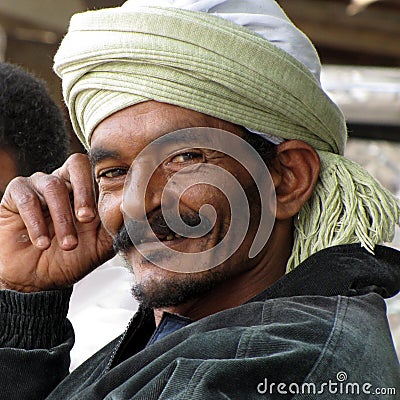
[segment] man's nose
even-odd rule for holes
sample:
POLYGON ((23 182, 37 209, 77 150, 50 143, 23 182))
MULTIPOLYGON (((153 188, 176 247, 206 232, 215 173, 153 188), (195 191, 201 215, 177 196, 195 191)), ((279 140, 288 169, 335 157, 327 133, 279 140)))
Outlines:
POLYGON ((133 163, 127 177, 124 188, 123 199, 121 210, 125 215, 138 221, 144 220, 149 213, 159 208, 161 204, 163 189, 166 183, 166 178, 161 166, 155 166, 153 160, 142 160, 133 163))

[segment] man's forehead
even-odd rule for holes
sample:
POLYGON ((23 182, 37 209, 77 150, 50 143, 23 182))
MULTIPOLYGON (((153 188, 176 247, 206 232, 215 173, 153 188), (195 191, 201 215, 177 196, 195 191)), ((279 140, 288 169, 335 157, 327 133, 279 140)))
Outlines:
POLYGON ((120 140, 113 139, 101 141, 98 135, 95 144, 89 151, 89 158, 93 166, 103 161, 109 159, 130 159, 130 162, 139 157, 142 161, 149 160, 163 162, 169 157, 184 152, 199 151, 211 157, 229 155, 232 151, 238 154, 243 154, 244 149, 242 144, 246 143, 241 134, 217 128, 201 126, 202 127, 191 127, 179 129, 146 137, 140 137, 140 133, 125 137, 120 140))
MULTIPOLYGON (((99 158, 114 157, 128 149, 134 151, 138 151, 156 140, 159 146, 165 147, 175 145, 177 140, 184 142, 191 148, 193 139, 193 132, 185 129, 200 127, 221 129, 241 136, 243 128, 229 122, 198 112, 169 104, 152 101, 148 101, 128 107, 113 114, 102 121, 95 129, 92 136, 90 155, 92 161, 97 162, 99 158), (168 135, 176 131, 180 131, 179 137, 168 135)), ((213 134, 208 138, 213 141, 213 134)))
MULTIPOLYGON (((209 128, 230 132, 230 135, 242 135, 243 128, 231 123, 211 116, 170 104, 149 101, 128 107, 113 114, 102 121, 93 132, 89 154, 92 164, 96 164, 100 161, 109 158, 117 158, 128 155, 134 157, 147 146, 151 144, 153 151, 167 152, 171 149, 198 147, 202 148, 216 141, 221 142, 222 137, 219 138, 215 131, 208 134, 203 131, 209 128), (204 130, 200 133, 194 134, 194 130, 200 127, 204 130), (172 132, 179 132, 179 135, 171 135, 172 132), (205 134, 207 139, 203 140, 205 134)), ((227 139, 225 134, 225 143, 228 148, 231 140, 227 139)))

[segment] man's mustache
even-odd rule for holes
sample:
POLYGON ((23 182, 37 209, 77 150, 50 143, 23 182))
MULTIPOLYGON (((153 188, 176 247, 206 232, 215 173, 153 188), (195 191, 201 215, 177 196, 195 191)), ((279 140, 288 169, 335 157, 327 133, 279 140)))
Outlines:
MULTIPOLYGON (((163 216, 161 211, 156 211, 148 217, 147 222, 132 220, 128 220, 127 219, 113 239, 113 247, 115 252, 119 252, 126 253, 134 247, 134 243, 138 244, 147 238, 149 238, 148 225, 149 225, 154 234, 160 236, 165 236, 173 232, 168 226, 163 216)), ((202 221, 198 212, 194 212, 192 213, 188 213, 180 214, 180 217, 186 226, 193 227, 199 225, 202 221)), ((210 227, 213 226, 203 217, 203 222, 210 227)))
POLYGON ((120 229, 113 239, 113 248, 115 253, 121 252, 124 253, 128 252, 130 249, 134 247, 133 242, 131 241, 125 222, 121 227, 120 229))

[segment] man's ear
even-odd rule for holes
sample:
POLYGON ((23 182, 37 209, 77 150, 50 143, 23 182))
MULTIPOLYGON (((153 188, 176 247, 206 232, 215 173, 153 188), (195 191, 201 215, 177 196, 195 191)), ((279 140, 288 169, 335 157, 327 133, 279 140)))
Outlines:
POLYGON ((320 160, 318 154, 311 146, 304 142, 299 140, 290 140, 282 143, 278 146, 276 159, 270 168, 270 172, 275 185, 277 206, 276 211, 276 219, 285 219, 290 218, 297 214, 310 197, 314 189, 317 182, 320 170, 320 160))

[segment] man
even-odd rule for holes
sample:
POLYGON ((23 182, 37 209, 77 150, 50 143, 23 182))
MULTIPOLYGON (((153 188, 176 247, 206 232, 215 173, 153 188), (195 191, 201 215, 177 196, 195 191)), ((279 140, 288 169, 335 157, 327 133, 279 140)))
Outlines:
POLYGON ((63 116, 59 108, 52 99, 44 83, 18 66, 7 63, 0 63, 0 198, 1 198, 9 181, 18 175, 28 176, 38 171, 49 173, 63 164, 67 157, 69 148, 63 116))
POLYGON ((123 7, 76 15, 55 59, 55 68, 63 80, 63 90, 75 130, 89 151, 89 158, 75 154, 57 172, 13 181, 5 195, 0 208, 0 240, 7 245, 0 253, 2 292, 1 372, 4 398, 97 399, 221 399, 296 398, 295 394, 331 398, 379 398, 379 389, 399 390, 399 368, 386 320, 383 296, 392 296, 399 288, 398 252, 377 245, 391 238, 399 209, 396 200, 361 168, 342 157, 346 131, 342 114, 321 89, 318 79, 319 62, 311 43, 292 25, 274 1, 165 1, 152 2, 128 1, 123 7), (136 276, 133 292, 142 305, 124 333, 67 377, 73 333, 65 317, 71 285, 113 254, 112 242, 136 276), (94 201, 90 162, 98 188, 98 200, 94 201))

